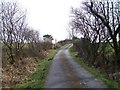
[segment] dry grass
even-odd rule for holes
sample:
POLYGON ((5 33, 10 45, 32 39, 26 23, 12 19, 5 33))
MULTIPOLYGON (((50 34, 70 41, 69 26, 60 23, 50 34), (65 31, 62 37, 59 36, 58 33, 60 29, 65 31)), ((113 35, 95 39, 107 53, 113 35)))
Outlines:
MULTIPOLYGON (((28 79, 28 75, 36 71, 36 67, 38 62, 40 62, 40 59, 37 57, 32 58, 34 57, 25 57, 27 58, 23 58, 17 59, 16 57, 17 61, 16 59, 15 62, 13 65, 9 64, 7 60, 4 60, 3 63, 3 68, 2 81, 3 79, 2 83, 2 87, 8 87, 8 88, 19 83, 21 83, 26 80, 28 79)), ((48 52, 44 51, 46 52, 43 52, 44 57, 47 56, 48 52)))

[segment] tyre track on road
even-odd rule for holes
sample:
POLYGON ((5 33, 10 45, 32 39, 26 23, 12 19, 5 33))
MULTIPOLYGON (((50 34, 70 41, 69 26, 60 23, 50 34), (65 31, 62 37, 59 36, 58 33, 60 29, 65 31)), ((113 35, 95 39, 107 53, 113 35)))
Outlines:
POLYGON ((83 86, 79 84, 81 83, 79 79, 77 77, 76 73, 71 66, 69 60, 68 61, 64 53, 63 52, 60 59, 61 59, 62 66, 64 67, 62 67, 64 71, 64 73, 68 82, 68 84, 69 84, 71 88, 83 88, 83 86))

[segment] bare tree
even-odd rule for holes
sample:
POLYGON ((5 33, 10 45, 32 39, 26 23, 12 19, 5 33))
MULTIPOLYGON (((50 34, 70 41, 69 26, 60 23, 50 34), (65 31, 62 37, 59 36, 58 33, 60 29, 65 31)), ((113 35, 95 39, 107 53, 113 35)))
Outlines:
POLYGON ((27 26, 26 22, 24 21, 26 21, 25 18, 26 18, 24 13, 22 18, 21 16, 21 20, 17 23, 16 23, 14 31, 14 39, 13 37, 14 41, 14 45, 16 53, 22 52, 22 50, 25 44, 26 44, 25 39, 26 41, 25 36, 25 34, 27 26))
MULTIPOLYGON (((84 43, 81 51, 83 51, 84 51, 83 53, 85 57, 90 57, 87 60, 90 59, 91 64, 95 64, 93 63, 97 61, 97 63, 99 63, 99 61, 95 59, 100 55, 101 56, 102 56, 104 64, 109 61, 106 56, 105 54, 106 50, 106 48, 108 45, 108 43, 114 49, 115 55, 116 57, 114 61, 115 65, 114 65, 116 69, 117 67, 115 66, 118 66, 120 62, 120 36, 120 19, 119 12, 120 14, 119 6, 119 2, 113 2, 103 1, 105 2, 98 0, 100 1, 96 1, 92 0, 89 2, 84 2, 82 8, 78 8, 72 9, 72 14, 73 14, 72 18, 71 27, 75 28, 78 31, 82 34, 84 38, 90 40, 90 43, 85 43, 86 40, 81 40, 85 42, 84 43), (83 50, 83 47, 85 47, 85 49, 83 50), (85 51, 86 49, 88 51, 85 51), (92 55, 93 58, 91 58, 92 55)), ((99 66, 98 64, 96 65, 99 66)), ((79 44, 81 44, 80 42, 79 44)))
POLYGON ((85 52, 84 54, 86 54, 83 56, 87 57, 87 60, 91 54, 92 58, 93 57, 90 62, 93 63, 98 55, 97 51, 98 51, 100 45, 101 39, 101 35, 100 31, 101 27, 100 26, 101 22, 100 21, 95 18, 97 17, 95 17, 90 14, 86 14, 86 12, 82 12, 79 8, 73 9, 72 8, 73 18, 72 23, 78 32, 79 32, 83 35, 84 39, 83 38, 81 43, 78 43, 82 45, 81 48, 81 49, 85 49, 80 51, 85 52), (81 44, 84 42, 84 45, 81 44))
POLYGON ((111 41, 107 39, 107 40, 113 49, 114 49, 116 58, 115 63, 115 65, 119 65, 120 63, 120 13, 119 2, 109 1, 111 2, 107 1, 103 2, 97 1, 93 1, 85 3, 84 4, 87 12, 92 14, 92 15, 96 16, 97 19, 101 20, 102 23, 105 27, 107 31, 104 32, 108 32, 107 34, 109 35, 111 40, 112 40, 112 43, 109 42, 111 41))
POLYGON ((19 43, 23 42, 22 40, 23 38, 21 34, 23 33, 23 30, 25 30, 25 22, 24 24, 25 20, 25 13, 20 10, 18 6, 18 3, 4 2, 2 2, 1 5, 0 9, 1 13, 0 15, 1 19, 1 25, 2 31, 1 36, 2 34, 2 40, 5 45, 8 49, 9 51, 7 52, 9 57, 7 58, 10 59, 10 63, 13 63, 14 61, 14 46, 16 46, 16 51, 18 48, 18 44, 20 45, 19 43))

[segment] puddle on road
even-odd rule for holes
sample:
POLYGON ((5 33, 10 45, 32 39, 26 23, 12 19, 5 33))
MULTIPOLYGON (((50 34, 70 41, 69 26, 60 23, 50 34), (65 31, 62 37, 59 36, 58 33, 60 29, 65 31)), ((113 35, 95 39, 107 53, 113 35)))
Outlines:
POLYGON ((83 88, 83 86, 79 80, 78 79, 75 71, 73 71, 73 68, 71 66, 69 61, 66 57, 64 53, 62 53, 60 57, 60 58, 62 65, 61 67, 63 68, 64 72, 65 75, 67 80, 68 80, 68 84, 69 84, 71 88, 83 88))

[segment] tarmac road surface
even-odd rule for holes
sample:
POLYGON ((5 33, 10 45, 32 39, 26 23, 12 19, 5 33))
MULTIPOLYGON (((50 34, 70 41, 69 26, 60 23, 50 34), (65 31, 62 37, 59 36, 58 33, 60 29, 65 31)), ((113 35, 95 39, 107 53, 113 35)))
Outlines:
POLYGON ((68 45, 64 47, 57 53, 52 61, 52 63, 50 67, 48 76, 45 84, 45 88, 107 88, 105 84, 101 81, 95 78, 92 74, 87 71, 73 60, 73 58, 69 55, 68 48, 72 45, 68 45))

